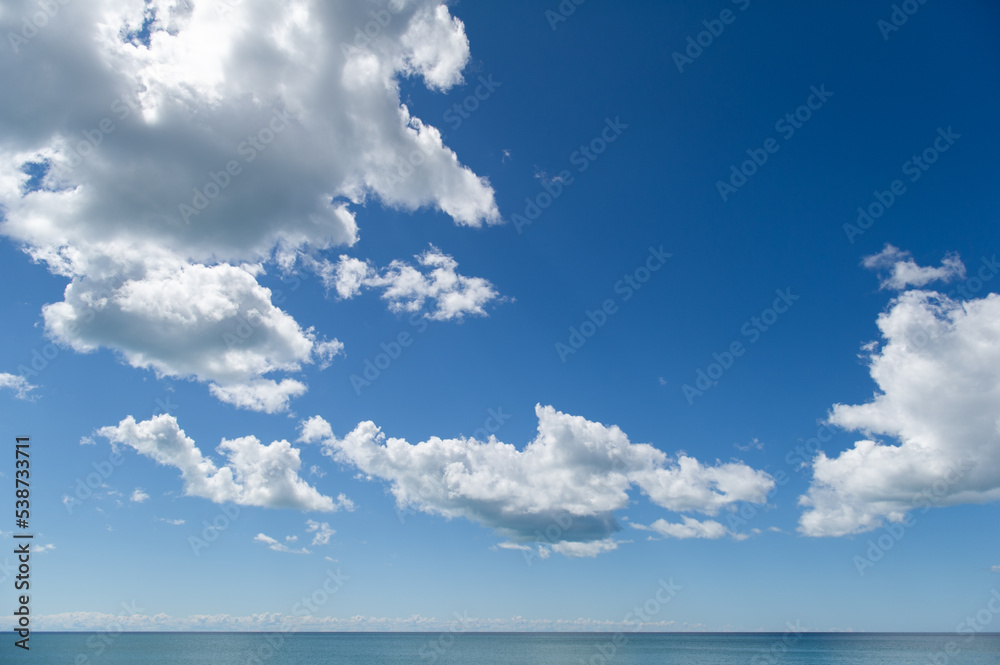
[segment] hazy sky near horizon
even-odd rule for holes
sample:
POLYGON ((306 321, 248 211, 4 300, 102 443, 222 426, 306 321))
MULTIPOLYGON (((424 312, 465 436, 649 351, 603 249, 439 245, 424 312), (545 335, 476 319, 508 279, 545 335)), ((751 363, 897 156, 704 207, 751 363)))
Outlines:
MULTIPOLYGON (((455 622, 468 629, 783 630, 790 624, 813 630, 952 631, 985 606, 1000 583, 1000 234, 996 175, 1000 8, 989 2, 787 4, 749 0, 661 3, 236 0, 52 2, 1 0, 0 10, 0 274, 3 278, 0 413, 5 439, 32 438, 32 608, 39 628, 231 629, 440 630, 455 622)), ((0 468, 0 544, 13 551, 13 453, 0 468)), ((4 598, 12 598, 11 556, 0 562, 4 598)))

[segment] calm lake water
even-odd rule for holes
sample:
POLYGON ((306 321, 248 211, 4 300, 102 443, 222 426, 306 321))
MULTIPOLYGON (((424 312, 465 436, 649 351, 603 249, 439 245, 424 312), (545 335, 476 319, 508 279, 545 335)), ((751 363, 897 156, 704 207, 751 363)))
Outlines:
POLYGON ((5 643, 0 649, 2 663, 31 662, 40 665, 165 665, 185 664, 240 665, 262 663, 270 665, 354 664, 369 665, 433 664, 440 665, 711 665, 734 664, 759 665, 781 664, 896 665, 997 665, 1000 661, 1000 634, 957 635, 953 634, 826 634, 822 633, 684 634, 619 634, 617 643, 612 633, 473 633, 461 634, 441 633, 125 633, 116 635, 84 633, 33 633, 30 654, 5 643))

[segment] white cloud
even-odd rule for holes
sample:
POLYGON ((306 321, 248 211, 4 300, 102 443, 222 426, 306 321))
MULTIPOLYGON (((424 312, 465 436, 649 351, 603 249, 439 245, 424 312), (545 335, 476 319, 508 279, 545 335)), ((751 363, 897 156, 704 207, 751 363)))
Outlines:
POLYGON ((888 521, 899 521, 912 509, 1000 500, 1000 296, 992 293, 981 299, 957 301, 932 291, 912 290, 900 294, 877 320, 884 342, 880 351, 871 350, 869 370, 878 390, 871 402, 858 405, 835 404, 828 423, 862 433, 867 437, 834 458, 820 452, 813 463, 813 482, 800 503, 806 507, 798 529, 809 536, 835 536, 873 530, 888 521), (898 442, 890 445, 876 439, 880 434, 898 442))
POLYGON ((504 549, 520 551, 534 551, 534 547, 527 545, 508 541, 497 543, 497 544, 490 549, 504 549))
POLYGON ((634 484, 656 504, 673 511, 714 514, 721 508, 743 500, 762 504, 775 483, 769 475, 736 461, 708 466, 685 454, 674 459, 649 444, 633 444, 617 426, 607 426, 538 405, 535 410, 539 421, 537 436, 522 451, 491 436, 489 440, 433 438, 414 445, 384 435, 372 422, 363 422, 342 439, 333 438, 323 441, 324 452, 340 462, 353 465, 367 476, 387 480, 398 505, 448 517, 462 517, 485 524, 517 543, 544 541, 555 544, 552 549, 563 554, 589 556, 591 551, 606 551, 617 546, 609 537, 620 529, 613 513, 629 505, 629 491, 634 484), (562 543, 588 543, 585 548, 562 543))
POLYGON ((876 270, 880 275, 880 289, 902 290, 911 287, 921 287, 933 281, 947 282, 956 278, 963 279, 965 275, 965 267, 957 254, 952 253, 946 254, 940 267, 922 267, 916 264, 910 252, 903 251, 888 243, 880 253, 865 257, 862 263, 866 268, 876 270))
POLYGON ((321 417, 315 416, 302 422, 300 426, 300 435, 297 441, 307 443, 313 443, 333 436, 332 427, 321 417))
POLYGON ((260 542, 266 544, 271 550, 279 552, 297 554, 310 554, 309 550, 305 548, 297 549, 299 550, 292 549, 276 540, 262 533, 259 533, 252 539, 256 542, 260 542))
POLYGON ((565 556, 575 558, 589 557, 591 558, 595 557, 599 554, 617 549, 620 541, 609 538, 605 539, 585 542, 563 541, 551 544, 551 549, 556 552, 565 556))
POLYGON ((279 383, 272 380, 260 379, 230 386, 211 385, 210 389, 211 393, 220 400, 241 408, 269 413, 281 412, 287 410, 289 400, 305 393, 307 389, 305 383, 292 379, 284 379, 279 383))
POLYGON ((335 289, 341 300, 359 295, 363 287, 382 290, 382 298, 388 302, 390 310, 396 312, 420 312, 430 300, 432 305, 424 316, 436 320, 462 319, 466 315, 486 316, 485 305, 501 299, 494 286, 487 280, 477 277, 467 277, 457 272, 458 262, 432 245, 427 251, 415 257, 422 270, 400 260, 393 261, 387 269, 380 271, 360 260, 342 254, 336 264, 325 263, 319 270, 327 289, 335 289))
POLYGON ((278 372, 295 372, 318 357, 324 363, 343 346, 338 342, 319 342, 314 331, 302 329, 293 318, 271 303, 271 291, 256 282, 259 266, 187 265, 177 260, 165 260, 155 267, 151 256, 128 267, 118 266, 115 278, 75 280, 66 288, 63 301, 42 308, 47 330, 54 339, 80 352, 89 352, 103 346, 116 349, 131 366, 152 369, 160 376, 197 378, 210 383, 211 392, 221 400, 242 408, 272 412, 286 410, 289 399, 305 393, 306 385, 289 377, 279 382, 265 376, 278 372))
POLYGON ((12 389, 15 393, 15 397, 19 399, 31 401, 35 398, 29 393, 38 388, 27 381, 25 377, 6 373, 0 373, 0 389, 12 389))
POLYGON ((306 532, 315 534, 311 543, 313 545, 324 545, 328 544, 332 536, 336 533, 335 530, 331 529, 328 523, 320 523, 308 519, 306 532))
POLYGON ((663 519, 658 519, 648 526, 637 524, 631 524, 634 528, 653 531, 665 537, 681 539, 695 538, 716 539, 724 537, 730 533, 727 528, 717 521, 711 520, 702 521, 684 516, 682 523, 670 523, 663 519))
POLYGON ((1000 572, 1000 565, 993 565, 995 566, 991 566, 991 572, 1000 572))
POLYGON ((341 254, 337 263, 324 265, 325 270, 321 274, 326 287, 335 289, 339 298, 348 299, 360 294, 362 287, 375 273, 374 268, 364 261, 341 254))
POLYGON ((142 503, 149 499, 149 495, 144 491, 140 488, 136 488, 131 495, 130 498, 131 501, 137 503, 142 503))
MULTIPOLYGON (((470 54, 463 24, 438 0, 413 0, 360 3, 304 3, 294 0, 230 2, 224 16, 210 3, 92 1, 66 4, 31 41, 0 62, 0 78, 6 83, 0 113, 13 120, 0 127, 0 232, 69 283, 62 301, 43 308, 47 335, 80 352, 108 347, 134 367, 153 369, 159 376, 187 377, 208 383, 216 397, 241 408, 280 412, 307 387, 292 375, 311 363, 326 366, 343 346, 299 325, 257 280, 267 265, 290 271, 332 248, 354 245, 360 235, 354 212, 370 200, 408 211, 431 206, 467 226, 501 222, 491 187, 443 144, 440 132, 414 116, 400 98, 399 79, 419 76, 430 89, 445 90, 459 82, 470 54), (365 48, 344 48, 371 19, 371 10, 391 17, 365 48), (141 27, 147 6, 154 14, 148 46, 122 36, 141 27), (30 187, 26 168, 33 164, 45 174, 30 187)), ((20 18, 38 10, 33 0, 11 0, 0 15, 0 34, 20 33, 20 18)))
POLYGON ((334 510, 336 511, 343 510, 348 512, 352 512, 357 508, 356 504, 343 493, 339 493, 334 504, 334 510))
POLYGON ((338 340, 332 340, 319 342, 314 345, 314 354, 319 363, 319 368, 323 370, 329 367, 337 356, 343 354, 344 350, 344 344, 338 340))
POLYGON ((40 554, 55 549, 55 546, 52 544, 45 544, 43 545, 34 545, 30 551, 35 554, 40 554))
MULTIPOLYGON (((440 618, 415 615, 404 617, 373 617, 361 615, 346 617, 317 617, 265 612, 247 616, 234 616, 229 614, 173 616, 162 613, 151 615, 142 613, 141 608, 137 612, 123 615, 89 612, 71 612, 59 614, 32 616, 39 630, 52 631, 101 632, 113 626, 127 632, 148 631, 171 631, 178 632, 201 631, 254 632, 376 632, 395 631, 439 633, 454 628, 456 619, 452 616, 440 618)), ((574 619, 528 619, 518 616, 506 618, 485 618, 466 616, 461 621, 465 630, 484 632, 632 632, 638 629, 649 632, 703 630, 701 624, 689 624, 668 620, 642 622, 580 618, 574 619)))
POLYGON ((752 450, 757 450, 761 451, 764 450, 764 443, 760 441, 757 437, 754 437, 749 443, 745 444, 735 443, 733 444, 736 449, 745 452, 752 450))
POLYGON ((97 434, 108 439, 113 445, 123 443, 160 464, 180 469, 186 495, 206 498, 217 503, 232 502, 240 505, 324 511, 354 508, 352 503, 342 495, 336 502, 305 482, 298 474, 301 464, 298 450, 282 439, 263 446, 253 435, 232 440, 223 439, 216 451, 227 459, 225 465, 219 468, 211 459, 204 457, 191 438, 187 437, 173 416, 165 414, 137 423, 131 415, 117 425, 101 428, 97 434))
POLYGON ((180 526, 185 524, 185 520, 183 519, 154 518, 156 519, 154 520, 175 526, 180 526))

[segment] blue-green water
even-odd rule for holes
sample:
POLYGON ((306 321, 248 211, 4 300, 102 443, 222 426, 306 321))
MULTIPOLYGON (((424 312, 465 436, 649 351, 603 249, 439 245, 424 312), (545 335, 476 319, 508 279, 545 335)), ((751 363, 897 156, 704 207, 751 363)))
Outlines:
POLYGON ((118 634, 66 633, 33 633, 30 653, 14 648, 11 634, 4 638, 9 643, 0 645, 0 663, 32 662, 41 665, 169 665, 182 664, 245 665, 262 663, 273 665, 355 664, 360 665, 400 665, 404 664, 465 665, 770 665, 779 663, 793 665, 997 665, 1000 661, 1000 634, 957 635, 953 634, 768 634, 628 634, 596 633, 464 633, 304 633, 282 634, 242 633, 126 633, 118 634))

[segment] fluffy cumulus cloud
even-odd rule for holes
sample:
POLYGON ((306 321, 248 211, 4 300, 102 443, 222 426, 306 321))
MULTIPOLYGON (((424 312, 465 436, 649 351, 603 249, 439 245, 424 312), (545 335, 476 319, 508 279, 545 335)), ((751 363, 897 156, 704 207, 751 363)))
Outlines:
POLYGON ((239 407, 270 412, 284 410, 307 386, 291 376, 312 362, 324 367, 342 349, 338 342, 299 325, 257 280, 266 269, 293 270, 314 264, 326 249, 353 245, 360 235, 354 212, 369 199, 408 211, 430 206, 468 227, 501 221, 489 183, 462 165, 434 127, 424 124, 400 101, 399 78, 420 78, 430 89, 445 90, 459 83, 470 54, 463 24, 438 0, 397 0, 365 3, 255 0, 235 2, 175 2, 171 0, 102 0, 62 4, 42 28, 24 35, 22 19, 39 11, 35 0, 11 0, 0 14, 0 31, 11 51, 0 62, 6 92, 0 100, 0 232, 68 282, 63 299, 43 310, 47 335, 78 351, 111 348, 128 363, 167 376, 196 378, 209 384, 215 397, 239 407))
POLYGON ((300 436, 297 441, 308 443, 332 437, 333 433, 331 426, 321 416, 316 416, 304 421, 300 425, 300 436))
POLYGON ((121 266, 114 276, 101 280, 75 280, 65 288, 64 301, 43 307, 46 329, 55 339, 83 353, 105 346, 116 349, 132 366, 150 368, 159 375, 177 377, 196 376, 211 383, 211 390, 218 398, 242 407, 271 412, 285 409, 289 398, 302 394, 306 388, 301 382, 288 378, 279 382, 263 376, 275 372, 297 370, 323 348, 312 330, 303 330, 293 318, 272 304, 270 290, 256 283, 259 266, 189 265, 173 259, 158 263, 148 256, 128 269, 121 266))
POLYGON ((621 529, 613 513, 629 505, 629 492, 635 485, 655 504, 672 511, 712 515, 739 502, 763 503, 774 484, 773 478, 738 461, 706 465, 687 455, 670 456, 647 443, 632 443, 618 426, 607 426, 540 405, 535 407, 539 423, 536 437, 521 450, 492 436, 487 440, 434 438, 415 444, 385 436, 373 422, 363 422, 341 439, 333 437, 322 440, 325 453, 365 474, 388 482, 399 508, 465 518, 490 526, 511 542, 500 546, 516 550, 540 543, 543 557, 551 550, 569 556, 592 556, 618 547, 613 535, 621 529))
POLYGON ((160 464, 180 469, 185 494, 208 499, 217 503, 232 502, 240 505, 322 511, 351 510, 355 505, 343 495, 336 500, 322 494, 298 475, 301 465, 299 451, 284 440, 265 445, 252 436, 229 440, 223 439, 216 451, 227 459, 225 465, 219 466, 211 459, 204 456, 193 440, 186 435, 173 416, 164 414, 138 423, 130 415, 117 425, 101 428, 97 433, 115 445, 124 444, 160 464))
POLYGON ((140 488, 136 488, 130 496, 130 501, 137 503, 142 503, 148 500, 149 496, 144 490, 140 488))
POLYGON ((33 397, 30 393, 38 387, 31 384, 25 377, 6 373, 0 373, 0 389, 8 389, 13 391, 16 398, 24 400, 32 401, 33 397))
POLYGON ((462 319, 466 315, 485 315, 484 305, 501 298, 490 281, 477 277, 468 277, 457 273, 458 262, 432 245, 428 250, 416 257, 419 268, 400 260, 393 261, 387 269, 380 271, 363 260, 341 255, 337 263, 325 262, 320 270, 325 286, 336 291, 339 298, 346 299, 356 296, 365 288, 380 290, 391 311, 398 312, 419 312, 428 308, 425 317, 436 320, 462 319))
POLYGON ((912 290, 902 292, 878 318, 882 342, 869 348, 869 371, 878 389, 871 401, 859 405, 835 404, 828 421, 847 430, 859 431, 866 437, 833 458, 820 453, 813 462, 813 482, 800 501, 806 508, 800 522, 800 531, 810 536, 836 536, 872 530, 886 523, 903 520, 909 510, 1000 500, 1000 295, 958 300, 934 291, 912 290))

